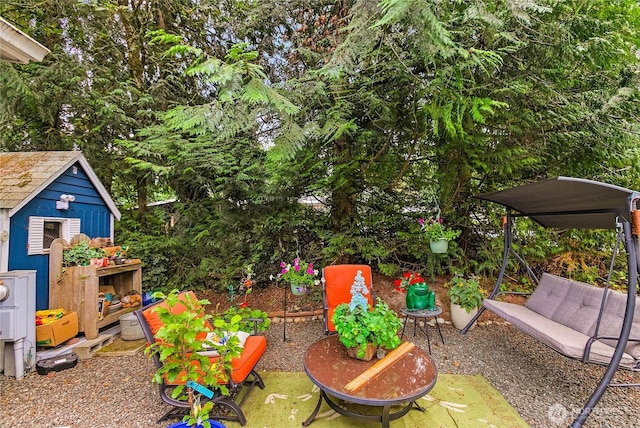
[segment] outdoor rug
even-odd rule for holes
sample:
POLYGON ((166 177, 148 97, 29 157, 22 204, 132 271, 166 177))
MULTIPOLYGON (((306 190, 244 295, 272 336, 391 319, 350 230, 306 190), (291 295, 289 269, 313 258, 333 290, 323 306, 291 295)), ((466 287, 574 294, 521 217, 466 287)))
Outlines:
MULTIPOLYGON (((490 385, 481 375, 438 374, 436 385, 429 393, 417 402, 425 409, 424 413, 414 408, 402 418, 390 422, 390 428, 457 427, 488 427, 529 427, 497 390, 490 385)), ((317 403, 319 390, 303 372, 261 372, 265 385, 264 391, 254 387, 242 408, 247 419, 247 428, 276 428, 301 427, 302 422, 311 414, 317 403)), ((309 428, 329 428, 380 427, 381 423, 366 423, 350 419, 335 412, 323 401, 322 406, 309 428)), ((239 427, 239 423, 224 421, 226 427, 239 427)))

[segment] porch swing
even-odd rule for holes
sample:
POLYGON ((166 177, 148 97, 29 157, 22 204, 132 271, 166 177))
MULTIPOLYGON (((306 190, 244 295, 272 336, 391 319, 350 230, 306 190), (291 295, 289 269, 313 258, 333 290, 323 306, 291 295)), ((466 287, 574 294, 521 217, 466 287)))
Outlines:
POLYGON ((636 295, 640 258, 640 211, 637 207, 640 193, 620 187, 596 181, 569 177, 559 177, 474 197, 500 204, 508 209, 503 221, 504 247, 501 268, 494 287, 477 314, 461 331, 464 335, 485 310, 489 309, 519 329, 563 355, 583 362, 607 365, 605 373, 594 391, 572 424, 572 428, 581 427, 608 387, 639 386, 631 383, 611 383, 617 368, 640 371, 640 299, 636 295), (518 217, 528 217, 546 228, 613 229, 617 232, 614 253, 605 287, 601 288, 546 273, 538 278, 525 261, 513 248, 514 220, 518 217), (536 285, 536 289, 523 305, 499 301, 500 287, 511 255, 521 264, 536 285), (628 266, 627 294, 609 290, 609 284, 616 254, 622 239, 626 250, 628 266))

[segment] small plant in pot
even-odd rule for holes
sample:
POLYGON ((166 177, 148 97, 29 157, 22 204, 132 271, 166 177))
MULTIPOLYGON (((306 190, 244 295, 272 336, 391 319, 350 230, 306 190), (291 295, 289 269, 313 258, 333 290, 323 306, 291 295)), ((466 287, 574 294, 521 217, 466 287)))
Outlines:
POLYGON ((401 321, 395 312, 389 308, 387 304, 379 299, 373 308, 369 307, 367 299, 363 296, 363 292, 369 292, 359 271, 351 290, 352 298, 350 304, 344 303, 337 306, 332 317, 339 340, 350 352, 350 356, 367 361, 372 359, 379 347, 387 351, 393 350, 400 345, 399 330, 402 325, 401 321))
POLYGON ((82 266, 90 265, 91 259, 101 259, 107 256, 105 252, 102 248, 96 248, 90 247, 88 241, 84 241, 63 251, 63 267, 82 266))
POLYGON ((209 400, 202 405, 200 393, 212 393, 211 389, 216 390, 221 394, 228 395, 229 391, 225 384, 219 382, 231 369, 231 360, 241 354, 240 342, 235 334, 238 330, 242 319, 241 315, 233 315, 229 319, 219 318, 213 319, 212 315, 205 313, 205 306, 210 302, 193 298, 188 294, 180 294, 178 290, 173 290, 167 295, 161 292, 154 293, 152 298, 163 299, 167 306, 158 305, 155 310, 162 324, 155 335, 156 341, 145 349, 145 353, 150 354, 158 353, 163 364, 154 375, 154 382, 161 383, 164 377, 170 384, 179 384, 172 390, 172 397, 189 401, 190 412, 183 419, 183 424, 170 426, 191 426, 207 428, 224 426, 216 421, 210 420, 209 416, 214 404, 209 400), (217 354, 217 358, 208 357, 213 352, 217 354), (178 306, 185 310, 175 310, 178 306))
POLYGON ((334 324, 340 341, 347 349, 351 349, 357 358, 369 361, 376 353, 378 347, 384 348, 385 352, 397 348, 400 343, 398 332, 402 325, 401 321, 394 312, 383 301, 379 300, 372 309, 359 305, 351 309, 348 304, 344 303, 336 307, 332 320, 334 324))
POLYGON ((445 285, 449 297, 451 301, 451 315, 454 326, 459 329, 464 328, 477 312, 478 308, 482 305, 483 291, 476 276, 471 276, 465 279, 460 273, 456 273, 450 281, 445 285))

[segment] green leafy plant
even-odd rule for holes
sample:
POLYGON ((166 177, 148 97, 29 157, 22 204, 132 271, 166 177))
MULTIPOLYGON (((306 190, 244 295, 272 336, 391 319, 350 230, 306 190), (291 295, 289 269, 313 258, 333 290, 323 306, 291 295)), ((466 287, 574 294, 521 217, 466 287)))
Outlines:
POLYGON ((276 278, 290 283, 310 285, 311 286, 320 284, 317 278, 319 271, 313 268, 313 263, 308 263, 295 257, 293 264, 289 264, 283 261, 279 264, 281 269, 276 278))
POLYGON ((479 281, 473 276, 466 279, 460 274, 456 273, 450 281, 445 286, 448 290, 447 292, 452 304, 456 304, 462 307, 468 313, 473 309, 481 306, 483 297, 483 291, 480 287, 479 281))
POLYGON ((362 305, 355 305, 352 309, 348 303, 341 304, 336 307, 332 319, 339 337, 340 342, 347 348, 358 347, 357 356, 363 359, 368 343, 390 350, 397 348, 400 343, 398 332, 402 324, 396 313, 388 307, 386 303, 379 299, 372 309, 362 305))
POLYGON ((425 222, 424 218, 420 218, 419 221, 422 229, 425 233, 427 237, 430 241, 435 241, 443 239, 450 241, 456 238, 460 235, 461 231, 446 228, 443 224, 443 220, 440 216, 436 219, 431 219, 427 222, 425 222))
POLYGON ((222 313, 223 318, 228 321, 232 320, 234 317, 239 316, 242 318, 238 326, 239 330, 252 334, 255 332, 263 332, 267 330, 271 322, 268 317, 268 313, 259 309, 253 309, 241 306, 237 308, 232 306, 222 313))
POLYGON ((96 258, 104 258, 107 254, 100 248, 96 248, 90 247, 88 241, 84 241, 74 246, 63 251, 63 267, 80 266, 86 266, 90 264, 90 260, 96 258))
POLYGON ((198 300, 187 294, 180 296, 178 289, 174 289, 167 295, 161 292, 152 293, 154 298, 162 299, 166 302, 166 306, 159 305, 154 309, 162 323, 155 335, 157 340, 145 349, 145 353, 149 355, 158 354, 163 364, 154 375, 154 382, 162 383, 164 377, 168 382, 180 384, 172 391, 172 398, 188 400, 191 412, 182 419, 190 426, 201 425, 205 428, 210 428, 208 417, 213 405, 210 400, 201 406, 198 394, 190 387, 186 386, 187 382, 192 381, 218 391, 227 396, 229 392, 225 384, 219 382, 220 378, 225 378, 231 370, 231 360, 241 355, 239 340, 233 333, 240 329, 241 315, 232 315, 230 319, 220 318, 213 319, 212 315, 205 313, 205 306, 210 303, 206 299, 198 300), (216 350, 220 357, 211 359, 202 352, 216 350), (181 312, 173 310, 178 305, 183 305, 185 309, 181 312))

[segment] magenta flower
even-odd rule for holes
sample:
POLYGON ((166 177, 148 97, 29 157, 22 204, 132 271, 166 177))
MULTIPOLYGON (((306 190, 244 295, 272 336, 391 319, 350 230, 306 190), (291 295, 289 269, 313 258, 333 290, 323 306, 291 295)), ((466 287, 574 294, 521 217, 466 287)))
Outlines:
POLYGON ((418 221, 421 226, 424 226, 425 222, 425 219, 421 217, 418 221))

